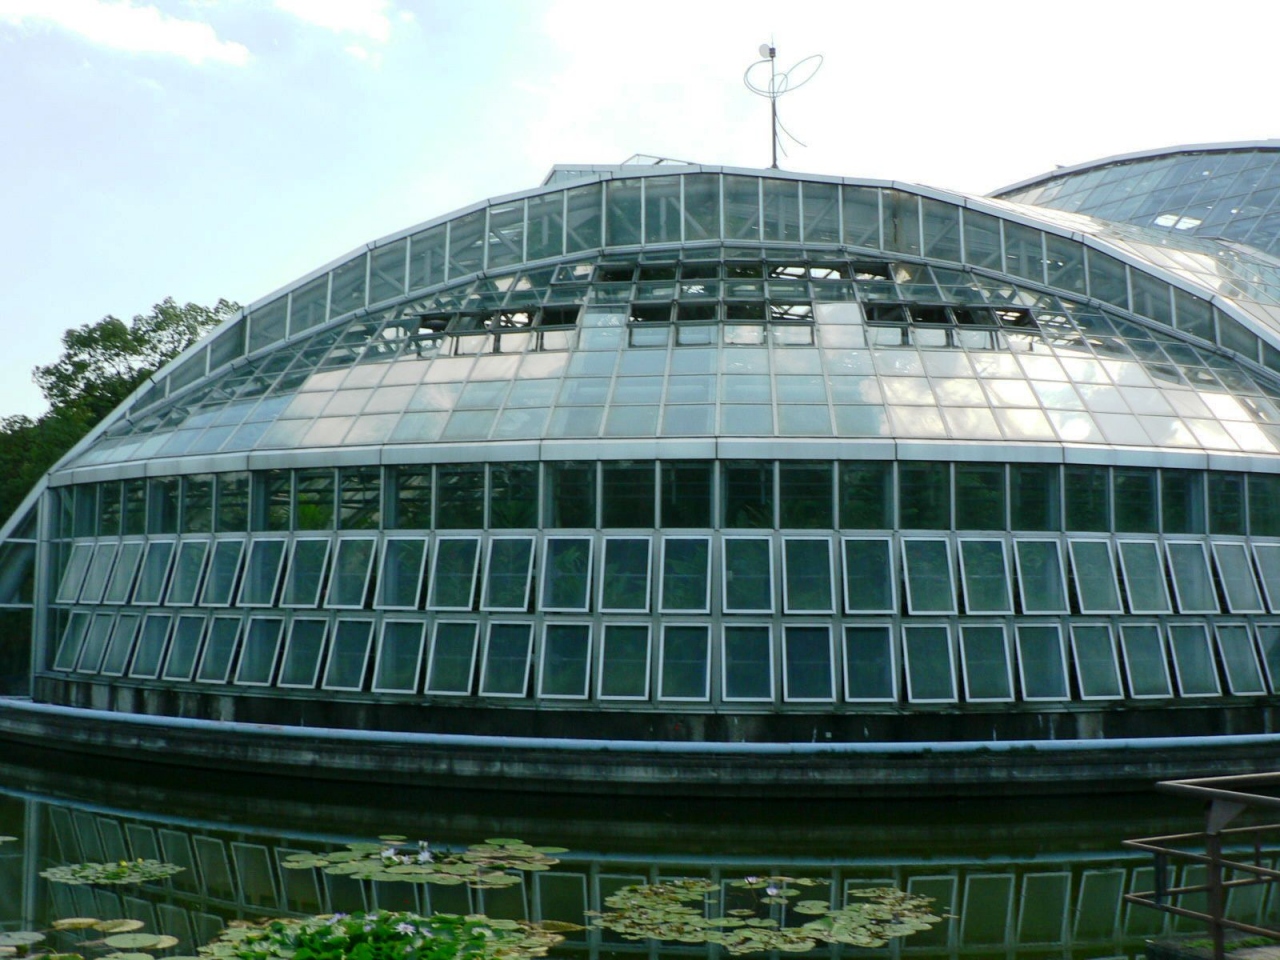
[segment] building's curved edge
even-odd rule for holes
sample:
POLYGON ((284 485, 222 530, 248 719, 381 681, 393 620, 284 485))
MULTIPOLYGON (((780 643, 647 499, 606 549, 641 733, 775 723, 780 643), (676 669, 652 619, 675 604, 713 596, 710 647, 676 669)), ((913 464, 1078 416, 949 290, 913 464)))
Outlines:
POLYGON ((399 733, 276 726, 122 714, 0 698, 0 740, 98 756, 247 773, 393 785, 445 785, 574 793, 610 793, 625 785, 629 792, 716 796, 852 797, 918 795, 924 790, 943 795, 1111 792, 1146 788, 1159 779, 1244 773, 1273 767, 1280 758, 1280 734, 1111 740, 851 744, 847 743, 735 743, 626 741, 399 733))

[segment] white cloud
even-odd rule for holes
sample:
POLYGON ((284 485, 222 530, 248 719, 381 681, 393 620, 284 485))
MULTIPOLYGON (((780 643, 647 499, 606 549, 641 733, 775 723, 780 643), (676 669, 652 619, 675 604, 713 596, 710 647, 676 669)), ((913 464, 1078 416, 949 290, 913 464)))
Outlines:
POLYGON ((391 25, 388 0, 275 0, 276 7, 305 21, 337 33, 354 34, 374 41, 385 42, 390 39, 391 25))
POLYGON ((21 23, 49 23, 79 35, 93 44, 131 53, 147 53, 177 56, 195 65, 211 61, 243 66, 249 59, 249 51, 243 44, 219 39, 214 29, 207 23, 175 18, 161 12, 154 6, 139 6, 130 0, 0 0, 0 22, 21 23))

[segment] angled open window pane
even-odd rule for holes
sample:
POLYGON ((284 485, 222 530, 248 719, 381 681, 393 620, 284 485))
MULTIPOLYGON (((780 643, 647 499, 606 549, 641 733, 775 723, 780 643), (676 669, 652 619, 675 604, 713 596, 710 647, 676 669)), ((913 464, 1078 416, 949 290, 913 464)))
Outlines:
POLYGON ((473 621, 438 621, 435 626, 427 678, 426 692, 431 694, 468 695, 472 693, 477 644, 478 624, 473 621))
POLYGON ((1121 637, 1130 695, 1135 698, 1171 697, 1172 689, 1168 663, 1159 625, 1153 624, 1124 624, 1121 628, 1121 637))
POLYGON ((1119 541, 1119 548, 1126 593, 1131 613, 1140 614, 1169 613, 1171 609, 1165 578, 1164 567, 1157 544, 1152 541, 1119 541))
POLYGON ((167 680, 191 680, 197 661, 206 622, 205 615, 182 615, 177 618, 163 672, 163 678, 167 680))
POLYGON ((959 543, 960 564, 964 588, 966 611, 971 614, 980 613, 1013 613, 1012 594, 1009 580, 1005 541, 993 539, 961 539, 959 543))
POLYGON ((897 674, 892 629, 889 624, 845 625, 844 639, 845 701, 858 701, 897 702, 897 674))
POLYGON ((166 599, 166 604, 172 606, 190 606, 196 603, 209 553, 210 542, 206 540, 185 540, 180 543, 175 559, 173 572, 166 599))
POLYGON ((977 702, 1010 701, 1014 699, 1012 669, 1008 640, 1004 626, 999 624, 966 625, 962 626, 960 636, 966 700, 977 702))
POLYGON ((239 606, 269 606, 273 604, 285 555, 286 541, 282 539, 259 539, 253 541, 250 545, 244 578, 240 588, 239 606))
POLYGON ((950 628, 944 625, 915 626, 904 625, 903 630, 908 699, 912 702, 953 702, 957 701, 953 654, 950 638, 950 628))
POLYGON ((1206 627, 1202 624, 1175 624, 1169 626, 1169 638, 1180 695, 1186 697, 1215 696, 1221 693, 1214 659, 1206 627))
POLYGON ((471 611, 475 592, 475 584, 479 561, 479 538, 443 538, 436 541, 428 603, 430 609, 471 611))
POLYGON ((539 695, 543 697, 584 699, 588 697, 591 647, 591 626, 586 623, 548 623, 544 628, 539 684, 539 695))
POLYGON ((1246 544, 1237 542, 1213 543, 1213 552, 1220 580, 1224 590, 1229 611, 1237 614, 1265 612, 1246 544))
POLYGON ((844 563, 844 604, 848 613, 891 613, 896 611, 895 581, 892 560, 892 541, 887 538, 847 538, 843 540, 844 563))
POLYGON ((318 676, 328 628, 328 620, 319 618, 295 618, 290 625, 277 686, 310 689, 315 687, 318 676))
POLYGON ((81 542, 74 545, 67 565, 55 596, 55 602, 59 604, 70 604, 76 602, 80 594, 84 579, 94 552, 94 544, 81 542))
POLYGON ((1219 613, 1219 604, 1210 573, 1204 543, 1197 542, 1167 542, 1166 547, 1173 576, 1174 586, 1180 613, 1219 613))
POLYGON ((102 674, 110 676, 122 676, 128 663, 141 622, 141 617, 138 613, 124 612, 118 617, 110 639, 101 669, 102 674))
POLYGON ((118 557, 103 597, 103 602, 110 604, 122 604, 128 601, 133 587, 134 581, 145 547, 145 541, 127 541, 121 544, 118 557))
POLYGON ((1280 544, 1255 544, 1253 549, 1269 610, 1273 613, 1280 612, 1280 544))
POLYGON ((605 612, 649 612, 652 545, 649 537, 605 537, 603 567, 600 589, 600 609, 605 612))
POLYGON ((1269 680, 1269 690, 1273 693, 1280 693, 1280 623, 1257 624, 1257 636, 1263 660, 1269 680))
POLYGON ((1068 544, 1071 562, 1075 580, 1077 597, 1082 612, 1092 614, 1122 612, 1110 542, 1103 540, 1071 540, 1068 544))
POLYGON ((375 663, 373 685, 373 692, 416 693, 418 689, 418 679, 422 657, 426 622, 419 620, 403 620, 387 619, 383 624, 375 663))
POLYGON ((93 556, 84 580, 83 588, 80 595, 80 602, 96 604, 101 602, 118 548, 118 544, 112 541, 98 543, 94 550, 93 556))
POLYGON ((364 607, 377 544, 375 538, 344 538, 339 540, 333 564, 325 605, 334 608, 359 609, 364 607))
POLYGON ((158 605, 163 594, 176 544, 171 540, 154 540, 148 542, 133 599, 134 604, 145 605, 158 605))
POLYGON ((1069 698, 1065 656, 1059 625, 1033 625, 1023 624, 1016 627, 1020 673, 1024 700, 1060 700, 1069 698))
POLYGON ((344 617, 339 619, 334 630, 323 680, 321 685, 323 689, 357 691, 363 689, 374 624, 373 620, 344 617))
POLYGON ((1123 695, 1116 648, 1110 626, 1106 624, 1078 624, 1071 627, 1071 639, 1079 687, 1083 699, 1120 699, 1123 695))
POLYGON ((1030 614, 1067 612, 1065 580, 1061 562, 1060 545, 1057 540, 1017 540, 1015 544, 1020 589, 1023 611, 1030 614))
POLYGON ((532 623, 491 623, 489 627, 479 689, 482 695, 509 697, 523 697, 527 695, 532 635, 532 623))
POLYGON ((425 538, 403 538, 393 537, 384 540, 382 562, 378 578, 378 591, 374 606, 382 609, 418 609, 427 550, 425 538))
POLYGON ((209 628, 208 636, 195 680, 200 683, 226 683, 239 639, 242 625, 242 618, 238 616, 215 616, 209 628))
POLYGON ((831 634, 829 626, 809 626, 789 625, 784 628, 783 685, 785 700, 814 702, 835 700, 831 634))
POLYGON ((789 613, 829 613, 834 611, 831 542, 825 538, 789 538, 784 538, 783 560, 784 564, 784 610, 789 613))
POLYGON ((205 606, 228 606, 233 596, 246 541, 240 539, 216 541, 200 603, 205 606))
POLYGON ((662 542, 662 575, 660 607, 663 612, 709 612, 710 601, 709 578, 710 552, 708 538, 664 538, 662 542))
POLYGON ((84 639, 83 648, 77 666, 78 672, 89 673, 97 673, 100 669, 115 618, 115 612, 95 613, 84 639))
POLYGON ((1266 692, 1256 653, 1248 626, 1244 624, 1222 624, 1215 627, 1218 650, 1224 667, 1230 693, 1237 695, 1260 695, 1266 692))
POLYGON ((145 617, 131 668, 129 673, 130 677, 153 679, 158 677, 173 617, 169 614, 151 613, 145 617))
POLYGON ((603 636, 598 693, 600 699, 647 700, 649 696, 650 629, 646 624, 618 624, 606 623, 603 636))
POLYGON ((734 625, 723 627, 722 697, 727 701, 772 701, 774 697, 771 627, 765 625, 734 625))
POLYGON ((585 612, 588 608, 593 541, 586 537, 551 537, 546 540, 541 575, 541 593, 540 606, 543 611, 564 612, 585 612))
POLYGON ((768 538, 725 538, 723 542, 724 557, 723 570, 723 586, 724 608, 726 612, 768 613, 773 611, 773 576, 772 541, 768 538))
POLYGON ((281 606, 314 608, 318 603, 331 544, 330 538, 302 538, 294 541, 292 548, 281 606))
MULTIPOLYGON (((942 539, 920 539, 911 538, 902 540, 903 556, 906 573, 908 608, 912 614, 948 613, 953 614, 957 613, 951 563, 949 541, 942 539)), ((951 694, 954 700, 954 687, 951 694)))
POLYGON ((528 609, 530 582, 533 562, 534 540, 530 537, 513 538, 494 538, 490 542, 485 575, 482 609, 488 610, 524 612, 528 609))
POLYGON ((250 617, 235 678, 235 684, 262 686, 269 685, 273 677, 284 623, 283 619, 276 617, 250 617))
POLYGON ((710 675, 709 666, 710 637, 709 628, 701 625, 666 625, 663 630, 660 666, 659 698, 665 700, 706 700, 709 696, 710 675))

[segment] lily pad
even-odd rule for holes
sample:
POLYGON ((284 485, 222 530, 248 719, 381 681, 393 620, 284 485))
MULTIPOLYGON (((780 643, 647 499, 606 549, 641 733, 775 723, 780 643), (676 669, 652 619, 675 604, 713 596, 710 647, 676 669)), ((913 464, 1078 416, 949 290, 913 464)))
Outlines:
POLYGON ((46 939, 44 934, 36 931, 10 931, 0 933, 0 946, 22 947, 41 942, 46 939))
POLYGON ((121 950, 156 949, 162 938, 155 934, 131 932, 113 935, 105 938, 103 942, 108 946, 121 950))
POLYGON ((60 931, 80 930, 97 927, 101 929, 98 925, 104 922, 95 918, 75 917, 56 920, 52 923, 52 929, 60 931))
POLYGON ((132 932, 142 929, 145 924, 140 920, 123 918, 96 922, 94 925, 97 930, 109 934, 119 934, 132 932))

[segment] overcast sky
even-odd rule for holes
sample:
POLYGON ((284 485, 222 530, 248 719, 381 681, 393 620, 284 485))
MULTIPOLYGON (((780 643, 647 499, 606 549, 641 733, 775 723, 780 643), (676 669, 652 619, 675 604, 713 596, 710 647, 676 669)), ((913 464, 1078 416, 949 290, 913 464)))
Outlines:
POLYGON ((489 196, 536 186, 554 163, 616 163, 637 152, 737 167, 769 165, 768 103, 744 90, 741 79, 762 41, 773 39, 783 68, 815 53, 826 59, 815 79, 779 102, 783 122, 806 146, 792 145, 781 166, 804 172, 897 179, 979 193, 1064 165, 1150 147, 1275 136, 1274 40, 1280 9, 1275 3, 1222 0, 1191 15, 1175 4, 1114 0, 1064 3, 896 0, 818 2, 538 0, 0 0, 0 331, 0 415, 43 411, 30 369, 57 358, 62 330, 113 314, 127 319, 167 296, 210 305, 221 296, 247 304, 371 240, 489 196))

